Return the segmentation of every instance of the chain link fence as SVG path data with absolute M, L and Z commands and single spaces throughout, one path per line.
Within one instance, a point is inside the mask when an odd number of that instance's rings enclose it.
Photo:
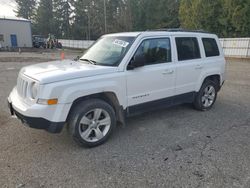
M 245 58 L 250 58 L 250 38 L 221 38 L 220 41 L 226 57 L 230 57 Z

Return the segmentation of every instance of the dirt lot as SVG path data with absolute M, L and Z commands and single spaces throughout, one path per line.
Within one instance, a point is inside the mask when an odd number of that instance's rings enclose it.
M 17 120 L 10 117 L 7 107 L 6 98 L 16 82 L 16 78 L 19 70 L 23 66 L 32 64 L 32 61 L 39 62 L 59 58 L 59 51 L 44 53 L 0 53 L 0 166 L 0 187 L 113 187 L 173 187 L 177 188 L 184 187 L 228 187 L 250 188 L 250 61 L 230 60 L 227 65 L 227 71 L 228 79 L 220 93 L 213 109 L 207 112 L 199 112 L 194 110 L 188 105 L 183 105 L 156 112 L 146 114 L 129 119 L 126 127 L 118 127 L 110 140 L 104 145 L 91 149 L 79 148 L 69 137 L 66 130 L 57 135 L 50 134 L 46 132 L 25 127 Z M 78 53 L 66 52 L 66 58 L 74 58 Z
M 62 52 L 63 54 L 64 52 L 64 57 L 67 59 L 73 59 L 82 54 L 84 52 L 81 50 L 75 50 L 65 49 L 61 50 L 53 49 L 54 50 L 48 49 L 30 49 L 32 50 L 22 49 L 24 50 L 20 52 L 22 53 L 16 52 L 1 52 L 0 50 L 0 62 L 43 62 L 52 60 L 61 59 Z

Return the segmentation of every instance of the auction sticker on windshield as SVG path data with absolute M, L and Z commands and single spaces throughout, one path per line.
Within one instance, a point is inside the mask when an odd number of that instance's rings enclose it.
M 113 43 L 113 44 L 118 45 L 125 48 L 130 44 L 127 42 L 122 40 L 116 39 Z

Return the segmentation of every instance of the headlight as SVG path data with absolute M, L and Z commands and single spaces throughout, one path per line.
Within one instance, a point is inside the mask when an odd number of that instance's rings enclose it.
M 34 99 L 37 97 L 38 91 L 38 84 L 34 82 L 31 84 L 30 90 L 31 98 Z

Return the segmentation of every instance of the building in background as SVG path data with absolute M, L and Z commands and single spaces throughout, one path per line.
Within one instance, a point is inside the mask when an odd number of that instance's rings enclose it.
M 4 48 L 13 47 L 13 48 L 18 47 L 32 47 L 32 38 L 31 25 L 31 21 L 23 18 L 19 18 L 15 17 L 14 18 L 8 17 L 0 17 L 0 47 Z

